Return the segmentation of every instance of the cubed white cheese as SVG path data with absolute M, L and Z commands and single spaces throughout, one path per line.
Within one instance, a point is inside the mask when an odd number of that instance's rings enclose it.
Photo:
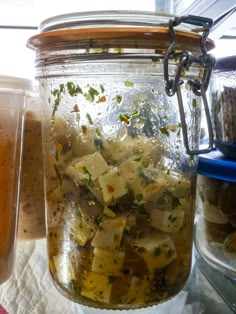
M 99 151 L 103 149 L 106 142 L 104 138 L 100 135 L 99 137 L 100 133 L 99 129 L 83 127 L 79 132 L 72 142 L 72 149 L 73 153 L 79 157 L 94 153 L 94 152 Z M 97 134 L 99 131 L 99 135 Z
M 102 152 L 106 159 L 112 162 L 112 161 L 119 164 L 120 163 L 128 158 L 132 153 L 132 148 L 134 144 L 134 140 L 131 137 L 127 136 L 122 140 L 113 140 L 109 142 L 106 142 L 106 143 Z
M 90 186 L 92 186 L 97 178 L 109 170 L 109 166 L 108 165 L 102 156 L 99 152 L 95 152 L 95 153 L 87 155 L 78 159 L 78 158 L 72 161 L 70 165 L 65 170 L 66 174 L 70 176 L 71 178 L 76 180 L 80 184 L 84 184 Z
M 173 175 L 171 174 L 172 175 L 167 175 L 166 177 L 170 184 L 170 193 L 171 191 L 173 195 L 178 198 L 182 198 L 185 197 L 191 193 L 191 183 L 189 179 L 183 177 L 178 174 Z
M 137 277 L 133 275 L 129 284 L 129 289 L 127 295 L 122 298 L 123 302 L 128 303 L 136 303 L 134 304 L 140 303 L 144 303 L 146 298 L 149 296 L 150 292 L 150 278 L 146 276 L 145 276 L 142 278 Z
M 127 190 L 126 184 L 124 180 L 121 176 L 117 168 L 114 168 L 103 175 L 101 175 L 98 179 L 98 183 L 102 190 L 103 198 L 105 204 L 109 204 L 112 203 L 128 193 L 128 188 Z
M 93 239 L 91 243 L 93 247 L 99 248 L 105 250 L 111 251 L 111 252 L 119 250 L 120 244 L 123 234 L 126 223 L 126 217 L 122 216 L 118 216 L 114 218 L 104 218 L 100 223 Z
M 140 161 L 136 161 L 136 159 L 131 159 L 122 163 L 120 167 L 120 172 L 126 183 L 128 187 L 133 193 L 135 198 L 138 196 L 142 195 L 142 201 L 150 201 L 150 200 L 154 201 L 160 197 L 164 190 L 166 190 L 168 183 L 165 177 L 161 171 L 151 166 L 147 167 L 148 168 L 143 167 Z
M 110 301 L 111 291 L 112 285 L 109 279 L 109 276 L 103 274 L 90 271 L 91 272 L 85 272 L 83 276 L 81 291 L 81 295 L 93 300 L 93 301 L 97 301 L 105 303 L 109 303 Z
M 92 271 L 100 273 L 103 273 L 107 275 L 120 275 L 123 264 L 125 255 L 124 252 L 112 252 L 104 250 L 97 248 L 96 247 L 93 251 L 92 270 Z
M 174 210 L 165 210 L 153 209 L 151 212 L 151 225 L 156 228 L 160 229 L 161 231 L 168 232 L 176 232 L 180 230 L 183 225 L 184 217 L 184 212 L 185 211 L 176 209 Z
M 139 239 L 135 239 L 132 244 L 133 248 L 142 256 L 149 270 L 150 274 L 154 273 L 156 269 L 164 267 L 173 261 L 177 256 L 177 255 L 174 243 L 171 237 L 161 232 L 157 232 L 159 233 L 151 234 Z

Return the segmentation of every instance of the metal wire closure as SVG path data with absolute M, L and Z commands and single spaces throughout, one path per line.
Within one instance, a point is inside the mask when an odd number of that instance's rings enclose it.
M 208 54 L 205 47 L 205 43 L 210 31 L 210 29 L 213 24 L 212 19 L 190 15 L 180 17 L 176 17 L 169 20 L 169 31 L 171 38 L 171 42 L 165 54 L 163 63 L 164 67 L 164 77 L 166 84 L 165 88 L 166 94 L 170 97 L 177 93 L 178 102 L 183 133 L 184 142 L 187 154 L 193 155 L 210 152 L 213 147 L 213 133 L 209 109 L 206 94 L 215 60 L 214 56 Z M 188 80 L 188 83 L 196 96 L 202 96 L 205 112 L 209 138 L 208 149 L 194 150 L 190 150 L 189 144 L 187 128 L 180 86 L 184 83 L 181 78 L 181 74 L 190 67 L 192 63 L 199 63 L 204 69 L 202 80 Z M 200 42 L 201 55 L 199 57 L 195 57 L 188 51 L 184 51 L 175 53 L 175 48 L 177 40 L 174 28 L 182 23 L 192 24 L 197 26 L 201 26 L 203 31 Z M 174 58 L 179 60 L 174 79 L 170 79 L 169 74 L 169 60 Z

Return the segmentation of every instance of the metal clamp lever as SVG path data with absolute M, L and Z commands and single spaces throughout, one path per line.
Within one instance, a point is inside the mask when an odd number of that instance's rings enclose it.
M 192 15 L 186 15 L 188 16 L 177 17 L 169 20 L 169 31 L 171 38 L 171 42 L 165 54 L 163 63 L 164 67 L 164 77 L 166 84 L 165 89 L 167 95 L 171 97 L 177 92 L 177 96 L 183 132 L 184 142 L 187 154 L 192 155 L 210 152 L 213 147 L 213 134 L 209 110 L 206 94 L 215 60 L 214 56 L 208 54 L 205 45 L 206 40 L 213 22 L 211 19 Z M 191 150 L 189 147 L 188 135 L 182 98 L 180 86 L 184 83 L 181 78 L 181 74 L 190 67 L 192 63 L 197 63 L 202 65 L 204 70 L 201 82 L 198 80 L 187 80 L 193 92 L 197 96 L 202 96 L 206 117 L 209 139 L 209 145 L 207 149 L 195 150 Z M 176 39 L 176 34 L 174 28 L 182 23 L 191 24 L 202 27 L 202 35 L 200 41 L 200 47 L 202 55 L 198 57 L 193 57 L 189 51 L 184 51 L 175 53 Z M 169 74 L 169 60 L 174 58 L 179 58 L 179 63 L 177 67 L 174 79 L 170 79 Z

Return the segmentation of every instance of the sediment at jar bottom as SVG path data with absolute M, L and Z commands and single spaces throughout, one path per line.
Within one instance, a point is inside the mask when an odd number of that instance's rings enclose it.
M 13 173 L 14 169 L 13 154 L 15 146 L 13 140 L 5 136 L 2 138 L 0 133 L 0 284 L 7 280 L 10 275 L 12 270 L 13 258 L 14 241 L 15 223 L 15 219 L 16 211 L 12 202 L 13 178 L 14 178 Z
M 48 156 L 46 163 L 47 180 L 48 246 L 50 272 L 57 285 L 63 289 L 65 295 L 80 303 L 103 307 L 118 308 L 142 307 L 163 302 L 176 294 L 181 290 L 189 275 L 191 264 L 193 224 L 193 179 L 165 168 L 163 146 L 157 139 L 140 136 L 132 137 L 126 136 L 123 140 L 103 138 L 91 129 L 87 128 L 86 132 L 78 130 L 76 137 L 69 148 L 60 138 L 60 142 L 55 141 L 55 153 Z M 77 156 L 77 150 L 73 149 L 77 143 L 83 143 Z M 152 157 L 152 152 L 159 152 Z
M 19 214 L 18 235 L 19 240 L 37 239 L 45 237 L 46 232 L 45 223 L 45 214 L 43 176 L 43 165 L 42 142 L 41 119 L 34 112 L 27 110 L 25 117 L 24 138 L 22 160 L 21 185 Z

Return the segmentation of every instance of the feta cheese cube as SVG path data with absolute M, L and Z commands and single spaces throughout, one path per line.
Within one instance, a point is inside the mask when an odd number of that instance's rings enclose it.
M 160 229 L 161 231 L 168 232 L 176 232 L 180 230 L 183 225 L 184 217 L 184 211 L 182 210 L 177 209 L 173 210 L 165 210 L 153 209 L 151 212 L 151 225 L 156 228 Z
M 142 201 L 150 201 L 150 200 L 154 201 L 161 196 L 164 190 L 166 190 L 168 183 L 165 177 L 161 171 L 151 166 L 146 168 L 142 166 L 141 162 L 131 159 L 126 161 L 121 164 L 120 169 L 121 174 L 125 181 L 128 187 L 133 193 L 135 197 L 138 195 L 142 195 Z
M 133 248 L 142 256 L 149 270 L 150 274 L 154 273 L 156 269 L 164 267 L 173 261 L 177 256 L 177 255 L 174 243 L 171 237 L 161 232 L 157 233 L 151 234 L 142 238 L 134 240 L 132 244 Z
M 117 168 L 114 168 L 98 178 L 98 183 L 102 190 L 103 198 L 105 204 L 109 204 L 117 200 L 123 196 L 128 193 L 128 192 L 125 181 L 124 180 L 121 176 Z
M 93 300 L 105 303 L 109 303 L 110 301 L 111 291 L 112 285 L 109 279 L 109 276 L 91 271 L 89 272 L 85 272 L 83 276 L 81 291 L 81 295 Z
M 129 285 L 129 289 L 127 294 L 128 295 L 123 297 L 123 302 L 128 303 L 133 303 L 138 304 L 136 303 L 141 303 L 145 302 L 145 298 L 149 296 L 150 292 L 150 278 L 146 276 L 145 276 L 142 278 L 134 276 L 132 276 Z
M 112 252 L 100 249 L 99 248 L 95 248 L 93 252 L 92 269 L 92 271 L 99 273 L 103 273 L 107 275 L 119 275 L 121 271 L 123 264 L 125 255 L 124 252 Z
M 93 239 L 91 243 L 93 247 L 113 252 L 119 250 L 120 244 L 122 238 L 126 223 L 126 217 L 122 216 L 118 216 L 114 218 L 104 218 L 100 223 L 95 234 Z

